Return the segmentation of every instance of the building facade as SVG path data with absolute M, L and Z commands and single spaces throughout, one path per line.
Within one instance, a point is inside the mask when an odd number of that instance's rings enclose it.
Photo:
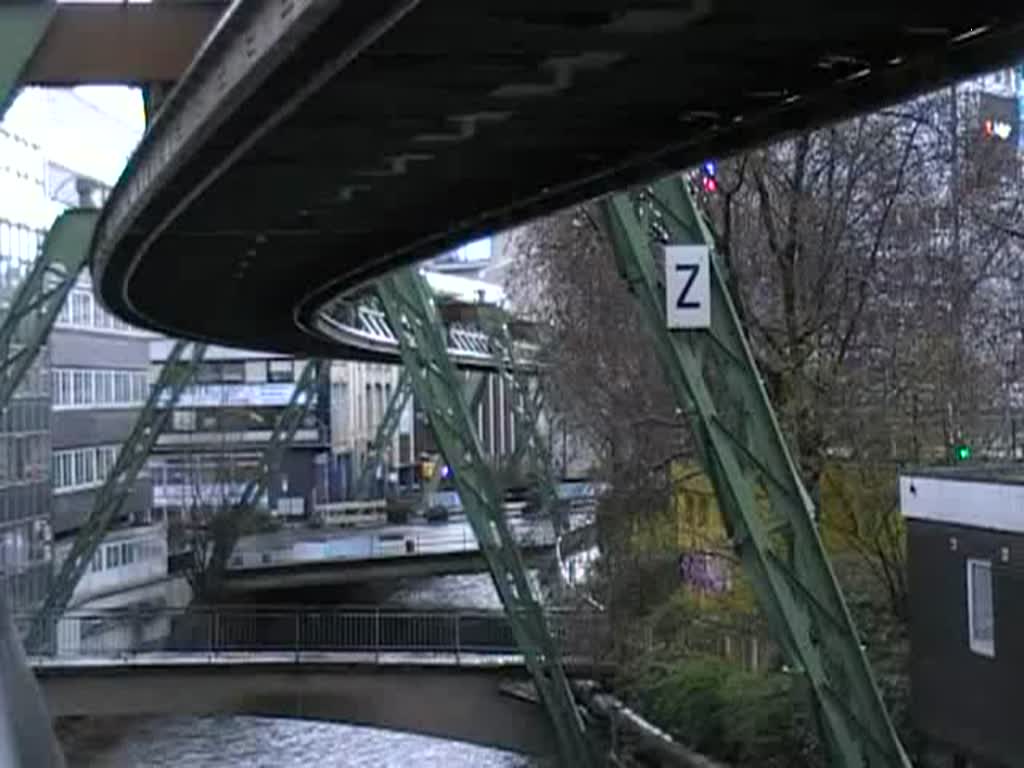
M 153 484 L 153 520 L 177 520 L 189 510 L 235 503 L 262 461 L 274 427 L 290 401 L 306 362 L 283 356 L 210 345 L 192 383 L 185 388 L 148 462 Z M 318 387 L 316 399 L 283 455 L 280 466 L 272 468 L 267 493 L 259 502 L 275 516 L 304 517 L 328 497 L 328 459 L 329 445 L 326 385 Z M 154 377 L 166 361 L 174 342 L 166 339 L 152 340 L 148 351 Z
M 149 343 L 152 335 L 133 328 L 108 313 L 95 298 L 88 276 L 83 276 L 72 290 L 56 321 L 50 336 L 52 410 L 52 483 L 54 496 L 52 518 L 55 535 L 60 538 L 77 530 L 93 508 L 97 493 L 113 467 L 121 446 L 130 434 L 149 393 Z M 145 523 L 149 521 L 152 493 L 149 478 L 143 473 L 123 506 L 117 524 Z
M 140 357 L 136 334 L 104 312 L 93 299 L 89 282 L 83 279 L 75 289 L 55 328 L 0 419 L 0 578 L 15 611 L 29 611 L 44 597 L 56 564 L 54 537 L 65 536 L 64 547 L 91 507 L 92 498 L 135 414 L 129 412 L 145 394 L 146 357 Z M 67 207 L 102 205 L 104 189 L 112 184 L 138 134 L 71 91 L 25 89 L 7 112 L 0 133 L 0 303 L 9 301 L 41 251 L 46 231 L 58 214 Z M 125 508 L 131 516 L 148 506 L 148 492 L 142 487 Z
M 330 424 L 331 446 L 330 481 L 331 501 L 351 498 L 360 491 L 356 486 L 367 462 L 369 450 L 390 401 L 398 388 L 401 370 L 399 366 L 349 361 L 332 361 L 330 368 Z M 403 409 L 383 465 L 369 478 L 371 495 L 379 495 L 389 486 L 406 485 L 413 483 L 413 467 L 416 460 L 416 444 L 413 427 L 413 400 L 409 398 Z
M 12 611 L 26 610 L 38 603 L 46 593 L 52 569 L 51 491 L 49 474 L 51 445 L 50 438 L 50 392 L 49 349 L 43 348 L 15 393 L 9 407 L 0 414 L 0 578 Z M 41 247 L 44 232 L 24 225 L 0 220 L 0 295 L 6 303 L 21 282 Z
M 1024 500 L 1024 476 L 1019 465 L 962 465 L 909 471 L 900 478 L 901 508 L 907 522 L 908 583 L 910 604 L 910 634 L 911 712 L 917 726 L 934 742 L 956 756 L 959 764 L 982 768 L 1019 765 L 1024 746 L 1017 703 L 1024 678 Z

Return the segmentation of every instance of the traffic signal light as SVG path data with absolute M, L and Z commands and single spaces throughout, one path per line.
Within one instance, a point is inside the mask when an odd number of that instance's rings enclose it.
M 971 446 L 965 443 L 959 443 L 954 446 L 954 457 L 956 461 L 961 462 L 969 460 L 972 456 L 973 452 Z
M 703 163 L 701 169 L 701 186 L 704 192 L 709 193 L 714 193 L 718 191 L 717 168 L 716 162 L 712 160 L 708 160 Z

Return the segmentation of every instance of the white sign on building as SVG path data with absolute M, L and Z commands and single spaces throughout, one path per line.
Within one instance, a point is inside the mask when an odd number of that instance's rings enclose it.
M 710 254 L 708 246 L 665 246 L 666 323 L 669 329 L 705 329 L 710 327 Z

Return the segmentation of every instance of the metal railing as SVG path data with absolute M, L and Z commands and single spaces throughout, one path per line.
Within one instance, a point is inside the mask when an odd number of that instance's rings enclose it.
M 70 660 L 107 659 L 140 656 L 202 656 L 211 661 L 229 656 L 278 654 L 273 659 L 300 662 L 326 654 L 365 663 L 379 662 L 385 654 L 448 656 L 458 663 L 463 656 L 517 656 L 519 652 L 507 616 L 501 612 L 475 611 L 408 611 L 374 608 L 287 608 L 218 607 L 212 608 L 110 610 L 68 613 L 51 622 L 44 646 L 28 649 L 37 659 Z M 548 621 L 563 655 L 591 661 L 600 657 L 608 643 L 607 621 L 600 614 L 585 612 L 550 612 Z M 27 626 L 33 616 L 17 615 L 14 620 L 21 627 Z

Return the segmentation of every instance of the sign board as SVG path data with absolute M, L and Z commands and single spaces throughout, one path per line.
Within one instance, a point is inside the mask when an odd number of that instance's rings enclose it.
M 293 383 L 240 384 L 209 384 L 193 385 L 185 388 L 179 396 L 178 408 L 215 407 L 266 407 L 287 406 L 297 386 Z
M 665 246 L 666 325 L 671 329 L 706 329 L 710 327 L 710 258 L 708 246 Z

